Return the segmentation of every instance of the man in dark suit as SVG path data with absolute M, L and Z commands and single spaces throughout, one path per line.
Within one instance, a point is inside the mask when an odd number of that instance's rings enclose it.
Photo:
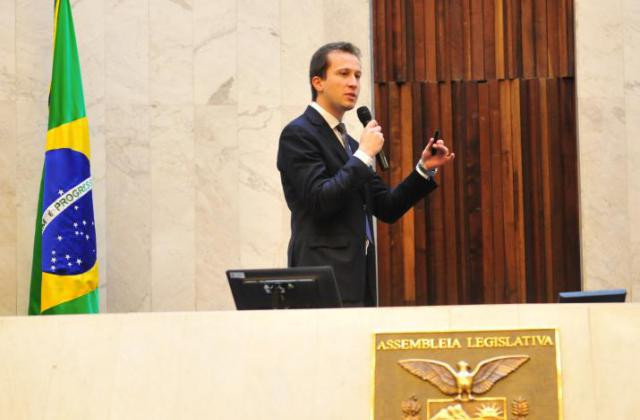
M 291 237 L 288 249 L 288 266 L 329 265 L 333 267 L 344 306 L 375 306 L 377 301 L 375 255 L 372 215 L 386 223 L 393 223 L 436 186 L 434 178 L 438 168 L 454 158 L 441 140 L 430 140 L 413 172 L 393 189 L 389 188 L 373 170 L 374 158 L 382 148 L 384 141 L 381 128 L 375 119 L 368 123 L 358 142 L 348 135 L 341 121 L 345 112 L 354 108 L 359 94 L 361 70 L 358 48 L 349 43 L 341 42 L 324 45 L 312 57 L 310 67 L 312 102 L 302 115 L 291 122 L 284 128 L 280 136 L 277 162 L 286 201 L 291 211 Z M 438 150 L 434 155 L 431 151 L 431 145 Z

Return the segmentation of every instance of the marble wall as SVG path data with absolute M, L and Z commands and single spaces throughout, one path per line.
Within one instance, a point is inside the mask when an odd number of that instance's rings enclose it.
M 629 290 L 632 300 L 640 302 L 640 181 L 640 143 L 637 137 L 640 133 L 640 3 L 636 0 L 615 0 L 604 2 L 585 0 L 576 0 L 576 61 L 580 188 L 580 212 L 583 285 L 585 289 L 623 287 Z
M 360 104 L 371 104 L 370 1 L 307 0 L 72 0 L 91 136 L 94 195 L 99 252 L 101 311 L 115 312 L 228 309 L 234 307 L 224 273 L 227 268 L 285 266 L 290 217 L 283 198 L 275 162 L 279 131 L 288 121 L 302 112 L 311 99 L 307 77 L 310 56 L 317 47 L 329 41 L 348 40 L 362 47 L 364 75 Z M 47 116 L 46 104 L 51 68 L 52 9 L 39 0 L 0 0 L 0 289 L 0 314 L 25 314 L 27 307 L 37 194 L 43 161 Z M 355 114 L 348 117 L 348 130 L 357 136 L 360 130 Z

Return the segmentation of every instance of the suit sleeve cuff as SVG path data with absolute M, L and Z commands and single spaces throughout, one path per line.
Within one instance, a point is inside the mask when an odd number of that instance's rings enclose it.
M 358 150 L 352 155 L 362 161 L 366 166 L 372 167 L 374 162 L 374 159 L 361 150 Z
M 437 172 L 437 169 L 433 171 L 427 171 L 418 161 L 418 163 L 415 168 L 417 173 L 422 177 L 427 180 L 429 180 L 433 179 L 433 175 Z

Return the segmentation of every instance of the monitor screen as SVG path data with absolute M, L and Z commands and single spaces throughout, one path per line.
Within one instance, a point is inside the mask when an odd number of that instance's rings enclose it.
M 342 306 L 333 270 L 330 266 L 321 266 L 317 267 L 301 267 L 268 269 L 226 270 L 227 278 L 238 310 L 261 309 L 328 308 L 334 308 Z
M 607 290 L 584 291 L 568 292 L 559 292 L 558 303 L 594 303 L 601 302 L 599 303 L 614 302 L 624 302 L 626 297 L 626 289 L 611 289 Z

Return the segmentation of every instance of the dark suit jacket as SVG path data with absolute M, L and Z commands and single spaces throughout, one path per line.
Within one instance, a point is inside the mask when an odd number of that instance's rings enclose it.
M 365 213 L 369 219 L 373 213 L 381 221 L 392 223 L 398 219 L 420 199 L 436 187 L 435 181 L 423 179 L 415 170 L 394 189 L 390 189 L 375 172 L 355 156 L 349 157 L 324 118 L 313 107 L 308 107 L 304 113 L 286 126 L 280 135 L 277 162 L 286 201 L 291 211 L 291 237 L 288 249 L 288 266 L 332 265 L 342 298 L 349 301 L 363 301 L 367 280 L 374 300 L 376 295 L 375 286 L 375 275 L 367 277 L 365 250 Z M 358 143 L 350 136 L 349 141 L 353 151 L 357 151 Z M 376 260 L 369 258 L 373 265 Z

